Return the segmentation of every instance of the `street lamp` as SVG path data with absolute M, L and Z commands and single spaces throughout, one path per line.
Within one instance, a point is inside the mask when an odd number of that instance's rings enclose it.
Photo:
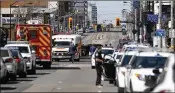
M 13 5 L 21 1 L 17 1 L 11 4 L 10 5 L 10 41 L 11 39 L 11 18 L 12 16 L 11 9 L 13 6 Z M 25 3 L 28 4 L 34 4 L 30 2 L 31 3 Z M 14 6 L 14 7 L 15 7 L 16 6 Z M 19 7 L 19 6 L 18 5 L 18 7 Z

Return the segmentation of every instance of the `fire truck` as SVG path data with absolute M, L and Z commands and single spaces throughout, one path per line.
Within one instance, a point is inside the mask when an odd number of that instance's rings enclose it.
M 16 40 L 19 41 L 28 41 L 31 46 L 35 51 L 36 55 L 36 64 L 41 65 L 39 66 L 43 66 L 43 68 L 47 68 L 47 69 L 51 67 L 52 62 L 51 60 L 52 42 L 51 35 L 52 37 L 52 31 L 50 25 L 40 24 L 20 24 L 16 26 L 17 31 L 16 32 Z

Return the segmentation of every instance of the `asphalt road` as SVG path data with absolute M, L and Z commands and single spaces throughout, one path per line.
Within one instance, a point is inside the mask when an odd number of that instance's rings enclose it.
M 96 74 L 96 73 L 95 69 L 91 69 L 90 58 L 86 57 L 82 57 L 82 59 L 78 62 L 72 63 L 67 61 L 57 62 L 53 62 L 52 67 L 51 69 L 42 69 L 42 67 L 37 67 L 37 71 L 36 75 L 28 75 L 27 78 L 17 78 L 17 81 L 10 81 L 6 84 L 2 84 L 1 87 L 1 92 L 117 92 L 117 87 L 112 84 L 110 84 L 106 81 L 102 81 L 103 86 L 101 87 L 99 87 L 95 86 Z

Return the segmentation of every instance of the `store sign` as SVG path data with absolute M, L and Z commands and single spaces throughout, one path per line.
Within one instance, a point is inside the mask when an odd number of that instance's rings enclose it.
M 2 17 L 2 19 L 0 21 L 2 20 L 2 23 L 10 23 L 10 17 Z M 17 22 L 17 18 L 15 17 L 11 17 L 11 23 L 16 23 Z

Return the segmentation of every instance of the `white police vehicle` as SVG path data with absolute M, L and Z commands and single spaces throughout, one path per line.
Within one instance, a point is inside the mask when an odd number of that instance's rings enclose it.
M 129 63 L 126 68 L 127 68 L 127 70 L 125 74 L 125 88 L 127 92 L 142 92 L 146 89 L 148 88 L 145 84 L 145 77 L 149 75 L 153 75 L 155 74 L 151 71 L 156 68 L 160 68 L 161 71 L 167 61 L 168 57 L 172 54 L 170 53 L 159 52 L 153 51 L 149 51 L 147 52 L 139 52 L 132 56 L 132 57 Z
M 30 45 L 28 41 L 8 41 L 6 46 L 5 44 L 5 47 L 14 48 L 18 48 L 22 56 L 26 61 L 27 59 L 27 64 L 26 62 L 27 66 L 27 69 L 28 73 L 35 74 L 36 72 L 36 56 L 35 52 Z

